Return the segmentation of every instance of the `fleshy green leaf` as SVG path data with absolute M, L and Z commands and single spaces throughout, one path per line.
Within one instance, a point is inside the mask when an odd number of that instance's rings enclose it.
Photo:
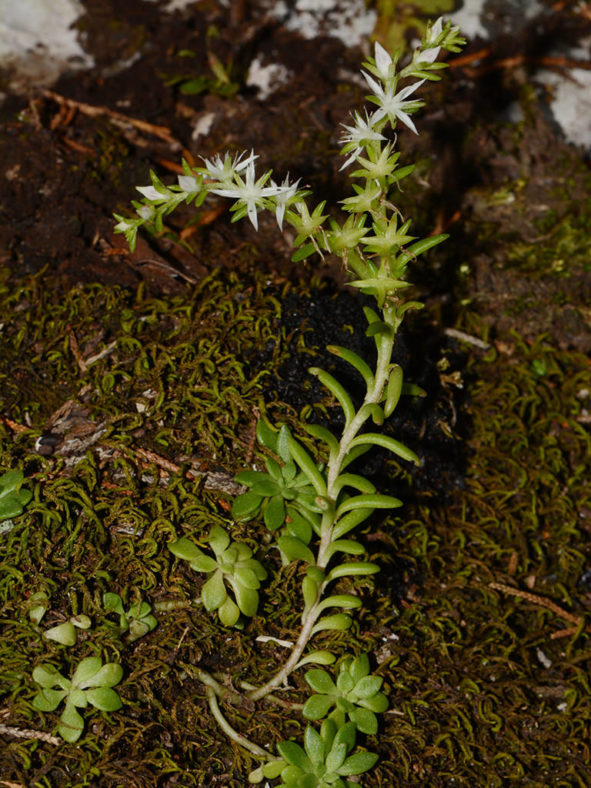
M 367 709 L 357 707 L 349 714 L 350 718 L 356 725 L 359 731 L 367 735 L 376 735 L 378 730 L 378 722 L 375 713 Z
M 208 542 L 217 556 L 218 556 L 228 549 L 230 542 L 230 537 L 225 529 L 218 525 L 214 525 L 212 528 L 208 537 Z
M 292 457 L 305 474 L 316 491 L 318 496 L 326 496 L 326 482 L 316 464 L 305 449 L 290 434 L 288 441 Z
M 368 389 L 373 386 L 374 380 L 374 376 L 369 366 L 359 355 L 347 348 L 335 345 L 328 345 L 326 349 L 330 352 L 345 360 L 350 364 L 360 373 L 364 380 Z
M 372 508 L 360 508 L 362 509 L 353 510 L 338 519 L 338 523 L 334 526 L 332 536 L 335 541 L 353 529 L 358 525 L 369 517 L 373 513 L 374 509 Z
M 33 699 L 32 704 L 35 709 L 42 712 L 51 712 L 56 709 L 67 694 L 67 690 L 57 690 L 49 688 L 44 688 L 37 693 Z
M 315 766 L 319 766 L 324 763 L 325 755 L 325 749 L 323 740 L 316 730 L 312 726 L 308 725 L 304 735 L 304 742 L 305 750 L 311 762 Z
M 232 516 L 238 521 L 250 519 L 258 513 L 263 500 L 262 496 L 249 491 L 238 496 L 234 499 L 231 510 Z
M 278 752 L 287 763 L 299 768 L 304 772 L 309 771 L 311 767 L 311 763 L 301 746 L 294 742 L 288 741 L 278 743 L 277 748 Z
M 168 544 L 168 549 L 176 556 L 191 563 L 191 567 L 198 571 L 210 572 L 215 570 L 218 566 L 212 556 L 208 556 L 201 550 L 190 540 L 183 537 Z
M 329 373 L 324 370 L 317 367 L 310 367 L 309 372 L 317 377 L 321 382 L 335 397 L 339 403 L 344 413 L 346 424 L 350 423 L 356 414 L 356 410 L 350 397 L 344 386 Z
M 117 710 L 122 707 L 121 699 L 115 690 L 105 687 L 99 687 L 92 689 L 88 689 L 86 693 L 89 703 L 101 711 L 112 712 Z
M 318 720 L 323 718 L 334 704 L 334 699 L 327 695 L 318 694 L 310 697 L 306 702 L 302 710 L 303 716 L 307 719 Z
M 284 524 L 286 515 L 284 498 L 280 495 L 274 495 L 268 502 L 264 511 L 264 521 L 267 528 L 272 531 L 277 529 Z
M 201 598 L 206 609 L 211 612 L 220 607 L 226 601 L 227 594 L 221 570 L 217 570 L 208 580 L 204 585 L 201 594 Z
M 351 626 L 352 620 L 350 617 L 341 613 L 325 617 L 319 620 L 312 629 L 312 634 L 316 634 L 321 631 L 327 630 L 342 631 L 346 630 Z
M 347 753 L 347 748 L 345 743 L 336 743 L 336 741 L 328 754 L 325 763 L 327 772 L 336 772 L 344 764 Z
M 51 664 L 44 664 L 34 668 L 32 675 L 34 681 L 42 687 L 45 688 L 52 688 L 57 685 L 64 689 L 68 690 L 70 688 L 71 684 L 70 680 L 66 678 Z
M 298 662 L 296 667 L 301 667 L 307 664 L 311 664 L 330 665 L 334 663 L 336 659 L 335 655 L 328 651 L 320 650 L 318 651 L 313 651 L 306 655 Z
M 338 440 L 328 429 L 320 425 L 314 425 L 304 425 L 305 430 L 314 437 L 325 442 L 330 450 L 333 454 L 338 454 Z
M 79 687 L 92 686 L 89 684 L 102 668 L 103 664 L 101 658 L 97 656 L 90 656 L 80 660 L 72 677 L 72 687 Z
M 24 508 L 30 501 L 33 493 L 29 490 L 21 490 L 20 488 L 23 481 L 23 472 L 19 469 L 14 469 L 6 472 L 0 478 L 0 522 L 13 518 L 21 514 Z
M 377 693 L 380 689 L 383 683 L 383 679 L 378 676 L 369 675 L 362 678 L 355 686 L 355 693 L 356 697 L 363 699 L 369 698 Z
M 327 582 L 329 582 L 340 577 L 370 575 L 379 572 L 380 568 L 378 565 L 370 562 L 348 562 L 334 567 L 328 574 L 326 578 Z
M 286 511 L 285 526 L 289 534 L 297 538 L 302 542 L 307 545 L 310 541 L 312 534 L 312 526 L 309 520 L 303 516 L 292 506 L 287 506 Z
M 226 595 L 226 598 L 222 605 L 218 608 L 218 613 L 221 623 L 225 626 L 229 627 L 233 626 L 237 623 L 240 616 L 240 611 L 238 607 L 230 597 Z
M 356 541 L 348 539 L 335 540 L 330 544 L 326 554 L 327 555 L 327 559 L 337 552 L 341 552 L 353 555 L 360 555 L 365 553 L 365 548 Z
M 363 751 L 354 754 L 347 758 L 338 771 L 342 776 L 350 776 L 359 775 L 373 768 L 378 760 L 378 755 L 371 752 Z
M 302 560 L 310 564 L 314 564 L 314 555 L 308 546 L 295 537 L 287 535 L 277 538 L 277 545 L 288 561 Z
M 230 583 L 233 589 L 239 609 L 245 615 L 251 617 L 256 614 L 258 606 L 259 596 L 257 591 L 246 587 L 240 583 L 235 581 L 234 578 L 230 578 Z
M 261 418 L 257 421 L 256 432 L 257 439 L 260 444 L 272 451 L 276 451 L 278 433 L 272 428 L 271 428 L 265 420 Z
M 338 595 L 333 595 L 323 599 L 317 608 L 321 611 L 329 607 L 341 607 L 345 609 L 356 609 L 362 606 L 361 598 L 351 594 L 340 594 Z
M 66 646 L 70 646 L 75 645 L 77 639 L 76 630 L 72 623 L 69 621 L 44 631 L 42 636 L 47 639 L 52 640 Z
M 64 740 L 70 743 L 77 741 L 80 737 L 84 728 L 84 723 L 83 719 L 76 709 L 74 705 L 66 702 L 66 706 L 60 718 L 60 722 L 58 726 L 58 731 Z
M 338 518 L 347 512 L 355 509 L 376 508 L 384 509 L 397 508 L 403 504 L 400 500 L 391 496 L 376 493 L 362 494 L 347 499 L 338 506 L 337 513 Z
M 385 416 L 388 417 L 393 413 L 399 401 L 402 392 L 403 380 L 403 369 L 398 365 L 393 363 L 390 373 L 386 389 L 384 412 Z
M 319 669 L 314 669 L 306 672 L 305 677 L 307 683 L 315 692 L 323 694 L 330 694 L 336 692 L 336 687 L 332 678 L 327 672 Z
M 420 463 L 420 459 L 413 451 L 400 442 L 389 436 L 382 435 L 378 433 L 363 433 L 352 440 L 350 445 L 353 447 L 364 444 L 375 445 L 379 446 L 388 450 L 405 460 L 413 462 L 418 466 Z

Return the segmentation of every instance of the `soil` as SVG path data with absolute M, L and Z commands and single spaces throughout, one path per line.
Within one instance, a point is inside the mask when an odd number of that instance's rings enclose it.
M 174 183 L 182 156 L 191 164 L 225 150 L 256 150 L 261 166 L 299 179 L 333 205 L 348 187 L 338 159 L 338 125 L 362 104 L 365 90 L 355 77 L 364 52 L 325 35 L 307 41 L 270 16 L 263 2 L 201 3 L 170 15 L 142 0 L 86 0 L 80 27 L 96 67 L 64 75 L 49 88 L 11 91 L 6 73 L 0 116 L 0 258 L 5 346 L 1 372 L 2 467 L 26 466 L 66 525 L 63 533 L 41 507 L 30 515 L 44 535 L 10 534 L 2 561 L 20 575 L 16 587 L 2 590 L 3 619 L 21 618 L 22 654 L 2 657 L 10 680 L 0 711 L 8 745 L 0 758 L 0 784 L 19 786 L 244 785 L 251 763 L 233 746 L 222 744 L 191 665 L 238 672 L 249 662 L 262 672 L 282 651 L 258 648 L 200 618 L 184 613 L 157 643 L 157 629 L 130 652 L 98 639 L 107 651 L 123 651 L 127 677 L 125 721 L 111 728 L 107 716 L 89 717 L 88 736 L 77 746 L 14 737 L 14 729 L 50 730 L 51 724 L 17 696 L 34 688 L 19 669 L 48 645 L 23 625 L 23 602 L 46 577 L 55 615 L 66 617 L 72 601 L 91 609 L 117 574 L 108 547 L 122 522 L 142 539 L 122 535 L 126 594 L 135 579 L 152 601 L 187 591 L 193 579 L 158 563 L 151 548 L 190 528 L 202 534 L 209 515 L 223 522 L 232 475 L 248 462 L 256 408 L 294 423 L 302 410 L 320 423 L 338 425 L 338 411 L 312 383 L 302 383 L 309 361 L 337 369 L 322 348 L 328 342 L 364 347 L 360 299 L 345 292 L 337 262 L 290 264 L 290 236 L 261 214 L 258 234 L 247 221 L 233 224 L 225 202 L 212 200 L 195 217 L 189 209 L 176 212 L 161 237 L 142 236 L 133 254 L 113 231 L 113 212 L 124 214 L 151 170 Z M 402 128 L 398 140 L 403 160 L 419 164 L 400 196 L 401 210 L 415 219 L 415 235 L 446 231 L 452 238 L 410 273 L 425 312 L 410 320 L 396 351 L 409 379 L 428 391 L 426 399 L 412 398 L 386 429 L 420 452 L 424 464 L 415 472 L 378 454 L 361 469 L 385 491 L 407 500 L 406 514 L 364 535 L 364 544 L 384 565 L 383 585 L 360 584 L 365 610 L 350 638 L 354 649 L 369 649 L 389 685 L 390 707 L 382 736 L 367 743 L 382 756 L 371 785 L 589 785 L 591 772 L 586 741 L 591 713 L 585 669 L 591 656 L 585 621 L 591 598 L 583 580 L 591 569 L 589 460 L 591 315 L 591 177 L 588 154 L 564 141 L 532 79 L 530 64 L 545 53 L 550 38 L 573 45 L 591 33 L 591 19 L 567 3 L 554 3 L 538 25 L 465 50 L 441 82 L 426 86 L 420 137 Z M 235 709 L 235 722 L 264 744 L 298 734 L 298 726 L 266 710 Z M 261 99 L 245 78 L 255 55 L 286 66 L 291 76 L 269 98 Z M 276 587 L 256 625 L 288 638 L 297 613 Z M 191 509 L 182 473 L 193 468 L 206 477 L 203 510 Z M 579 623 L 565 636 L 543 602 L 526 596 L 532 590 L 569 610 Z M 187 403 L 182 377 L 189 369 L 207 407 Z M 76 548 L 76 534 L 91 522 L 97 533 L 85 556 Z M 83 362 L 104 350 L 106 364 L 89 373 Z M 396 19 L 396 3 L 380 16 L 380 30 Z M 215 81 L 211 63 L 224 64 L 229 82 Z M 523 119 L 512 123 L 507 112 L 517 102 Z M 163 490 L 158 472 L 177 480 Z M 151 452 L 141 472 L 137 450 Z M 124 336 L 112 358 L 106 346 Z M 84 495 L 67 485 L 86 484 Z M 279 584 L 294 578 L 285 570 Z

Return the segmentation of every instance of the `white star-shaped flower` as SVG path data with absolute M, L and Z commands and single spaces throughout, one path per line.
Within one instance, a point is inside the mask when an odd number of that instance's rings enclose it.
M 349 126 L 345 124 L 341 124 L 347 133 L 342 136 L 340 141 L 347 149 L 343 151 L 350 154 L 345 162 L 340 169 L 345 169 L 363 151 L 363 143 L 370 141 L 374 141 L 385 140 L 384 136 L 373 128 L 372 119 L 368 117 L 367 112 L 364 120 L 358 112 L 355 112 L 353 118 L 355 122 L 355 126 Z
M 298 186 L 300 179 L 295 182 L 290 184 L 289 179 L 289 175 L 287 175 L 282 184 L 278 185 L 271 179 L 270 183 L 272 188 L 276 189 L 274 199 L 276 207 L 275 214 L 278 225 L 281 230 L 286 207 L 291 199 L 296 195 Z
M 394 84 L 385 88 L 365 72 L 361 72 L 373 91 L 379 107 L 372 115 L 370 120 L 374 123 L 387 116 L 393 124 L 397 118 L 416 134 L 419 134 L 407 110 L 418 109 L 422 102 L 415 100 L 406 101 L 407 97 L 420 87 L 425 80 L 421 80 L 404 88 L 396 94 Z
M 223 161 L 219 153 L 211 160 L 203 158 L 205 165 L 205 169 L 208 175 L 215 180 L 223 183 L 232 181 L 234 174 L 242 171 L 258 157 L 252 150 L 248 155 L 246 151 L 233 158 L 226 152 Z
M 264 183 L 268 180 L 269 173 L 264 174 L 260 179 L 255 179 L 254 157 L 252 153 L 248 160 L 239 169 L 245 169 L 245 176 L 244 180 L 235 168 L 234 172 L 234 181 L 230 183 L 222 183 L 226 188 L 210 188 L 211 192 L 217 195 L 236 199 L 240 203 L 247 207 L 248 216 L 254 227 L 258 230 L 257 206 L 262 206 L 264 198 L 279 195 L 283 188 L 276 185 L 265 187 Z

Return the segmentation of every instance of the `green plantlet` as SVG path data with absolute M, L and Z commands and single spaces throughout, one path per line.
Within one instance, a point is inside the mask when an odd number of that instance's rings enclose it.
M 0 478 L 0 522 L 11 519 L 21 514 L 26 506 L 30 501 L 32 497 L 32 491 L 25 489 L 21 489 L 24 479 L 23 473 L 19 468 L 5 472 Z
M 126 633 L 126 641 L 132 642 L 144 636 L 155 629 L 158 623 L 157 619 L 151 614 L 152 608 L 147 602 L 140 600 L 125 610 L 122 598 L 118 594 L 111 592 L 105 592 L 102 599 L 104 609 L 107 614 L 113 612 L 119 616 L 119 631 L 121 635 Z
M 261 514 L 268 530 L 275 531 L 282 527 L 282 533 L 290 535 L 305 545 L 309 544 L 313 532 L 319 534 L 322 509 L 314 488 L 305 472 L 299 470 L 291 454 L 290 445 L 291 434 L 285 425 L 277 434 L 261 420 L 257 423 L 257 434 L 262 445 L 278 454 L 282 464 L 270 457 L 264 457 L 268 472 L 258 471 L 243 471 L 236 476 L 236 481 L 248 487 L 249 491 L 236 497 L 232 506 L 232 515 L 238 520 L 249 520 Z M 302 550 L 307 557 L 310 552 Z
M 201 592 L 201 600 L 208 611 L 212 612 L 217 610 L 220 620 L 224 626 L 236 626 L 241 627 L 240 614 L 250 617 L 255 615 L 258 607 L 260 582 L 267 577 L 266 571 L 259 561 L 252 557 L 252 551 L 246 544 L 239 542 L 231 542 L 229 534 L 220 526 L 215 525 L 212 529 L 207 540 L 215 555 L 215 559 L 203 552 L 189 539 L 181 538 L 169 544 L 169 549 L 175 556 L 188 561 L 192 569 L 199 572 L 205 572 L 212 575 L 204 585 Z M 227 593 L 227 584 L 232 589 L 234 599 Z
M 288 741 L 281 742 L 277 747 L 284 763 L 273 761 L 250 774 L 249 781 L 253 783 L 261 782 L 265 777 L 281 777 L 279 788 L 354 788 L 358 783 L 343 778 L 357 776 L 371 769 L 375 764 L 378 758 L 377 754 L 366 751 L 358 751 L 350 754 L 355 747 L 355 738 L 356 728 L 354 723 L 348 723 L 340 727 L 330 718 L 323 722 L 319 734 L 312 726 L 307 726 L 304 737 L 304 748 L 294 742 Z
M 49 598 L 46 592 L 41 591 L 35 593 L 29 597 L 27 607 L 28 605 L 28 615 L 31 622 L 37 626 L 39 625 L 49 607 Z
M 61 715 L 57 730 L 64 740 L 71 743 L 76 742 L 82 734 L 84 727 L 84 721 L 77 708 L 86 708 L 90 705 L 102 711 L 108 712 L 117 711 L 122 705 L 119 695 L 112 688 L 121 681 L 123 674 L 122 666 L 114 662 L 103 664 L 100 657 L 92 656 L 81 660 L 70 679 L 66 678 L 52 664 L 44 664 L 35 668 L 32 675 L 34 680 L 41 688 L 33 699 L 33 707 L 40 712 L 53 712 L 65 700 L 65 708 Z
M 51 628 L 43 632 L 43 637 L 66 646 L 72 646 L 76 644 L 77 640 L 77 630 L 88 630 L 92 625 L 91 619 L 87 616 L 82 614 L 71 617 L 68 621 Z
M 381 677 L 370 675 L 370 668 L 368 656 L 364 653 L 357 658 L 347 657 L 341 662 L 336 684 L 327 672 L 319 669 L 310 670 L 305 675 L 305 679 L 315 693 L 305 703 L 302 713 L 307 719 L 318 720 L 326 716 L 330 710 L 334 708 L 330 716 L 340 726 L 344 725 L 346 716 L 353 722 L 361 733 L 375 735 L 378 729 L 377 713 L 383 713 L 388 707 L 387 697 L 380 691 L 383 681 Z

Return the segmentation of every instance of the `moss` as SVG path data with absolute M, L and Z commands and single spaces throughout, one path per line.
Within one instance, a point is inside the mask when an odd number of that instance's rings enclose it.
M 23 465 L 35 489 L 35 499 L 0 543 L 0 600 L 4 725 L 48 731 L 54 718 L 32 711 L 31 666 L 49 660 L 67 669 L 90 652 L 121 659 L 126 672 L 120 691 L 125 707 L 114 715 L 89 715 L 85 735 L 76 747 L 8 737 L 0 758 L 2 775 L 30 786 L 241 785 L 250 760 L 222 737 L 210 715 L 194 667 L 230 674 L 233 682 L 260 680 L 283 658 L 283 649 L 272 641 L 257 643 L 258 633 L 291 640 L 298 623 L 299 566 L 279 567 L 267 536 L 256 523 L 231 524 L 225 495 L 177 472 L 160 479 L 161 466 L 139 461 L 138 448 L 150 448 L 186 469 L 194 456 L 227 473 L 241 466 L 249 450 L 255 406 L 291 418 L 269 381 L 272 370 L 297 353 L 309 360 L 315 336 L 278 322 L 282 303 L 295 303 L 278 287 L 268 287 L 268 273 L 246 280 L 217 273 L 183 296 L 158 299 L 116 288 L 87 286 L 60 293 L 41 275 L 14 287 L 5 282 L 0 299 L 2 400 L 0 412 L 13 421 L 0 423 L 1 467 Z M 544 336 L 531 344 L 516 336 L 485 355 L 474 353 L 463 376 L 469 392 L 471 425 L 464 483 L 439 494 L 418 488 L 403 515 L 373 525 L 365 536 L 369 558 L 384 565 L 382 575 L 356 583 L 365 603 L 350 633 L 319 636 L 317 645 L 372 653 L 389 688 L 391 704 L 378 739 L 366 742 L 382 756 L 370 784 L 389 787 L 418 785 L 585 785 L 588 777 L 587 753 L 589 700 L 585 662 L 589 655 L 588 634 L 580 629 L 564 639 L 551 636 L 565 625 L 549 610 L 489 588 L 491 580 L 540 593 L 575 613 L 584 611 L 579 579 L 591 561 L 582 514 L 591 510 L 588 474 L 589 436 L 584 418 L 591 396 L 591 368 L 585 355 L 559 349 Z M 262 597 L 262 610 L 242 633 L 222 630 L 216 620 L 194 605 L 158 613 L 159 628 L 131 645 L 114 635 L 101 609 L 101 594 L 112 589 L 131 602 L 139 594 L 151 602 L 194 599 L 203 579 L 171 558 L 166 543 L 182 534 L 200 540 L 216 521 L 250 544 L 276 573 Z M 106 422 L 106 432 L 72 464 L 67 457 L 33 455 L 31 445 L 60 405 L 70 398 L 87 411 L 77 426 Z M 272 706 L 223 705 L 229 722 L 263 744 L 302 733 L 302 721 Z M 43 588 L 52 600 L 43 628 L 79 611 L 91 616 L 94 625 L 71 651 L 45 641 L 27 616 L 27 596 Z M 476 312 L 465 310 L 459 328 L 487 337 L 487 328 Z M 342 316 L 347 336 L 355 322 L 352 304 L 336 310 L 334 296 L 330 312 Z M 84 371 L 83 362 L 112 347 Z M 16 433 L 12 422 L 28 423 L 32 426 Z M 295 675 L 296 699 L 303 677 Z

